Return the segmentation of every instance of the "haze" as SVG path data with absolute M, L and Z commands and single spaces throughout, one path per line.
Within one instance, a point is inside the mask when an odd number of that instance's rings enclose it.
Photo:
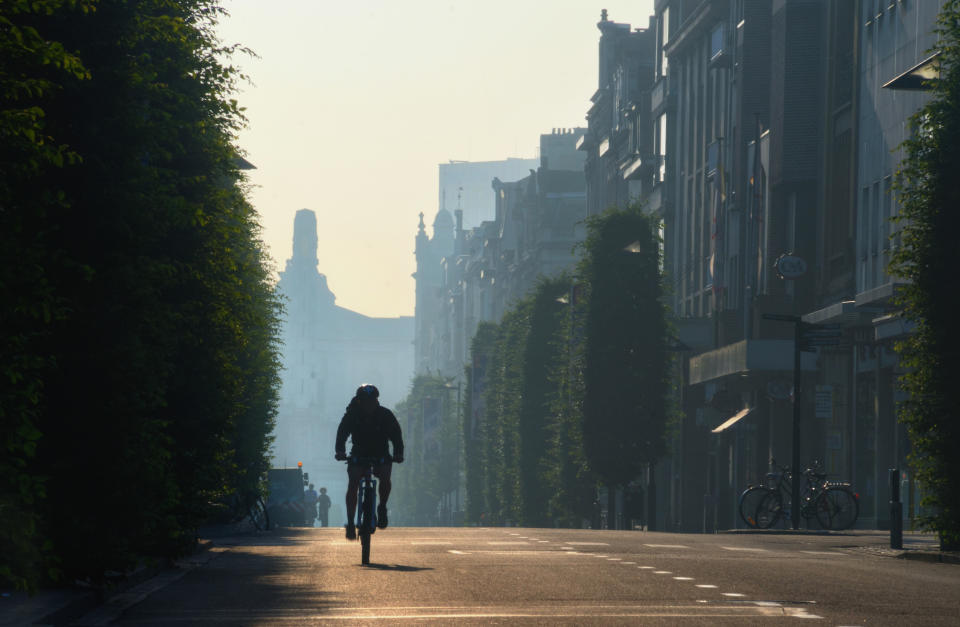
M 239 43 L 254 50 L 260 58 L 236 57 L 253 84 L 244 85 L 239 97 L 250 121 L 238 142 L 257 169 L 250 173 L 252 202 L 260 214 L 265 244 L 277 270 L 291 254 L 294 212 L 305 207 L 317 212 L 319 272 L 325 273 L 338 305 L 372 316 L 413 315 L 413 247 L 419 211 L 426 213 L 428 225 L 437 210 L 437 164 L 453 159 L 477 161 L 536 156 L 538 136 L 554 127 L 581 126 L 597 83 L 597 23 L 605 7 L 611 19 L 645 29 L 653 0 L 595 0 L 453 2 L 434 0 L 399 3 L 378 0 L 359 3 L 306 0 L 236 0 L 225 4 L 231 16 L 223 18 L 219 32 L 224 43 Z

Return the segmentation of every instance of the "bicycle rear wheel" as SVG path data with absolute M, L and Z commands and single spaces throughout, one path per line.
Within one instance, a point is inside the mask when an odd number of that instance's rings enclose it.
M 761 486 L 752 486 L 745 490 L 741 495 L 739 501 L 739 510 L 740 516 L 745 524 L 752 528 L 757 528 L 757 514 L 760 504 L 770 491 L 766 488 Z
M 852 527 L 858 518 L 859 508 L 856 498 L 848 489 L 840 487 L 829 487 L 819 497 L 816 504 L 816 513 L 818 521 L 824 529 L 837 530 L 843 530 Z
M 781 517 L 783 512 L 783 505 L 779 492 L 775 491 L 767 491 L 767 493 L 760 502 L 757 508 L 756 515 L 757 527 L 761 529 L 767 529 L 775 525 Z

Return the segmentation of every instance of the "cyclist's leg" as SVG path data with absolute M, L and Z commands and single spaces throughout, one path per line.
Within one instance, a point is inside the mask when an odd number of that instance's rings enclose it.
M 378 479 L 378 492 L 379 502 L 382 507 L 386 506 L 392 487 L 391 483 L 392 465 L 392 461 L 387 463 L 374 467 L 374 474 Z
M 348 467 L 348 486 L 346 494 L 346 504 L 347 524 L 354 524 L 358 497 L 358 490 L 363 471 L 362 467 L 350 464 Z

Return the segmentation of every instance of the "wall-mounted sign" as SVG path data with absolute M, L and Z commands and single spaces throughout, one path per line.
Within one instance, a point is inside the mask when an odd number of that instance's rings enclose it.
M 777 258 L 775 265 L 777 275 L 780 279 L 791 280 L 796 279 L 804 275 L 807 271 L 807 264 L 805 260 L 800 257 L 789 254 L 783 254 Z

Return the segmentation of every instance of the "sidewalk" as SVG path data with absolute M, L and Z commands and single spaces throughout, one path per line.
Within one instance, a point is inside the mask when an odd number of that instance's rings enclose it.
M 960 551 L 939 551 L 939 537 L 932 533 L 909 531 L 903 531 L 903 549 L 890 549 L 890 535 L 888 530 L 875 530 L 857 529 L 841 531 L 833 531 L 802 529 L 797 530 L 789 529 L 730 529 L 717 533 L 737 535 L 777 535 L 834 538 L 848 538 L 855 539 L 855 544 L 843 547 L 878 556 L 941 563 L 960 564 Z
M 66 625 L 98 608 L 105 607 L 113 599 L 122 596 L 165 572 L 184 571 L 194 566 L 198 556 L 203 556 L 214 544 L 209 540 L 201 539 L 195 553 L 173 564 L 140 567 L 126 574 L 122 579 L 102 588 L 87 588 L 79 586 L 42 590 L 33 596 L 23 592 L 8 590 L 0 590 L 0 627 L 22 627 L 28 625 Z

